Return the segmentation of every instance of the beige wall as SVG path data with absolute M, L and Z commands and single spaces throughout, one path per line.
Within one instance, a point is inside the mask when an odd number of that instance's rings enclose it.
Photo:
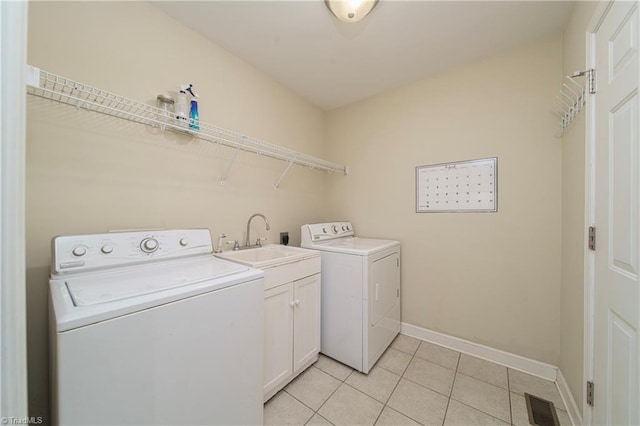
M 326 197 L 328 180 L 345 178 L 294 166 L 278 191 L 272 188 L 286 164 L 282 162 L 242 153 L 224 187 L 218 183 L 232 154 L 231 150 L 170 133 L 162 134 L 157 130 L 104 117 L 28 96 L 27 172 L 27 253 L 30 413 L 47 416 L 47 283 L 50 260 L 50 240 L 54 235 L 105 232 L 111 229 L 202 227 L 209 228 L 214 236 L 224 231 L 232 239 L 243 239 L 248 216 L 257 211 L 267 214 L 272 226 L 270 233 L 265 231 L 263 223 L 254 220 L 253 235 L 265 236 L 277 244 L 280 231 L 290 231 L 292 244 L 299 244 L 301 224 L 326 219 Z M 263 74 L 179 24 L 155 8 L 143 3 L 46 3 L 32 2 L 29 8 L 29 64 L 108 90 L 153 104 L 158 93 L 176 88 L 178 84 L 192 82 L 200 95 L 201 120 L 324 158 L 325 117 L 323 113 Z
M 329 113 L 327 138 L 330 156 L 339 158 L 351 166 L 349 179 L 331 181 L 330 193 L 335 219 L 352 219 L 358 234 L 397 239 L 402 242 L 402 321 L 556 365 L 559 361 L 561 172 L 561 141 L 555 137 L 556 121 L 551 113 L 561 80 L 562 64 L 561 37 L 548 40 L 417 82 Z M 495 213 L 415 213 L 415 166 L 494 156 L 498 157 L 498 189 L 499 211 Z
M 584 359 L 583 355 L 584 335 L 584 275 L 585 219 L 585 117 L 583 113 L 564 134 L 562 140 L 562 272 L 560 334 L 560 369 L 568 384 L 580 410 L 582 412 L 583 378 Z M 586 69 L 586 28 L 598 4 L 597 2 L 576 2 L 569 22 L 563 34 L 563 65 L 564 75 L 569 75 L 574 72 Z

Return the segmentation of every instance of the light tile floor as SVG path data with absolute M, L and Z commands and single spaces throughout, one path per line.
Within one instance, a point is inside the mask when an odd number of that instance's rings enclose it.
M 321 354 L 319 360 L 264 405 L 264 425 L 462 425 L 529 425 L 524 392 L 554 402 L 561 426 L 572 425 L 555 383 L 439 346 L 400 334 L 367 376 Z

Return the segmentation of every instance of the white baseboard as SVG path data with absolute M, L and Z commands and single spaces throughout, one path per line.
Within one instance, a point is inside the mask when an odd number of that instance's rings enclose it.
M 557 387 L 559 391 L 561 397 L 567 409 L 567 414 L 568 414 L 573 425 L 583 425 L 583 419 L 580 413 L 579 409 L 567 383 L 560 369 L 558 369 L 558 374 L 556 382 Z
M 558 368 L 552 365 L 541 362 L 479 344 L 466 340 L 405 323 L 401 323 L 401 333 L 413 337 L 432 343 L 436 344 L 489 361 L 536 376 L 556 382 L 558 375 Z

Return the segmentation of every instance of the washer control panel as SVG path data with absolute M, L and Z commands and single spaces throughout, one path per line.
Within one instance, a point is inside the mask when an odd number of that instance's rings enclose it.
M 53 257 L 52 274 L 61 274 L 73 271 L 82 271 L 147 262 L 162 259 L 166 260 L 174 258 L 200 254 L 210 254 L 213 250 L 209 229 L 190 229 L 188 230 L 161 230 L 116 232 L 101 234 L 92 234 L 55 237 L 52 241 L 52 253 Z
M 350 222 L 331 222 L 327 223 L 323 223 L 303 225 L 301 231 L 302 243 L 303 247 L 306 244 L 344 237 L 353 236 L 354 232 L 353 228 Z

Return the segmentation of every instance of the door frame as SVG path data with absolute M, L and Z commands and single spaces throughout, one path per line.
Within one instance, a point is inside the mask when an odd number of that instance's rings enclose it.
M 584 289 L 584 362 L 582 403 L 583 409 L 583 424 L 592 425 L 592 407 L 586 403 L 587 381 L 592 381 L 594 376 L 595 308 L 595 252 L 588 249 L 588 226 L 595 226 L 595 170 L 594 163 L 595 159 L 596 137 L 595 129 L 597 96 L 591 94 L 586 106 L 585 124 L 586 128 L 585 167 L 585 222 L 586 228 L 584 232 L 584 274 L 585 278 Z M 599 3 L 586 29 L 586 69 L 596 68 L 596 52 L 595 47 L 596 35 L 615 0 L 608 0 Z
M 0 134 L 2 142 L 0 146 L 0 242 L 0 343 L 3 349 L 0 355 L 0 416 L 5 424 L 14 420 L 23 421 L 28 417 L 27 366 L 25 256 L 25 158 L 26 136 L 26 74 L 28 5 L 26 0 L 12 2 L 0 1 L 0 39 L 2 54 L 0 61 Z

